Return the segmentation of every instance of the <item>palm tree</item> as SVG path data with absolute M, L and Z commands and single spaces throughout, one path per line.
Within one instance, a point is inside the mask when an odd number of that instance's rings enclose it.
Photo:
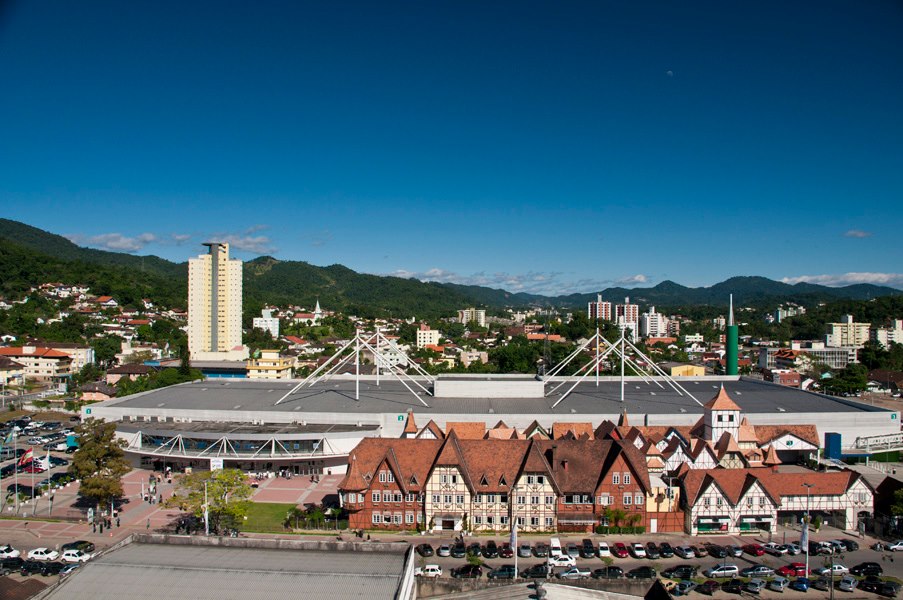
M 299 520 L 305 518 L 306 514 L 304 510 L 296 506 L 292 508 L 287 512 L 285 521 L 284 522 L 284 526 L 288 528 L 292 528 L 292 523 L 294 523 L 294 529 L 299 529 Z

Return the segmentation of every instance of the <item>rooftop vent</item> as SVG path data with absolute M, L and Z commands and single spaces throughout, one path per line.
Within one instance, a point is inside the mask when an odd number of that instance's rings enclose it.
M 239 403 L 239 405 L 235 405 L 233 408 L 233 410 L 236 410 L 242 407 L 241 406 Z
M 686 413 L 687 412 L 685 408 L 682 407 L 678 410 L 682 413 Z
M 574 414 L 577 412 L 574 408 L 571 408 L 570 411 L 573 415 Z
M 297 406 L 292 410 L 295 411 L 296 411 L 300 410 L 301 406 Z
M 489 408 L 488 412 L 491 414 L 495 412 L 494 409 L 495 408 Z
M 655 392 L 650 392 L 651 397 L 652 396 L 655 396 L 656 395 Z
M 201 391 L 208 391 L 208 388 L 204 387 L 206 388 L 202 388 Z
M 163 403 L 159 403 L 157 406 L 159 409 L 159 407 L 163 407 L 167 404 Z
M 787 410 L 782 407 L 777 407 L 777 410 L 780 412 L 787 412 L 785 411 Z

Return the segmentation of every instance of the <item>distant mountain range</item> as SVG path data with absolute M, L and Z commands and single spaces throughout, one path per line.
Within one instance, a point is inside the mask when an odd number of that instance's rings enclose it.
M 357 273 L 341 265 L 318 267 L 302 261 L 282 261 L 265 256 L 244 263 L 244 291 L 250 306 L 265 303 L 312 306 L 318 298 L 324 307 L 367 315 L 386 314 L 399 317 L 427 317 L 453 314 L 456 309 L 477 305 L 493 308 L 539 306 L 579 308 L 596 299 L 596 293 L 574 294 L 551 297 L 488 288 Z M 97 292 L 126 295 L 131 299 L 150 296 L 177 306 L 184 306 L 187 286 L 187 263 L 176 263 L 154 256 L 140 256 L 81 247 L 65 238 L 16 221 L 0 219 L 0 293 L 14 293 L 35 284 L 53 280 L 90 284 Z M 601 291 L 603 299 L 618 303 L 628 296 L 634 304 L 668 307 L 699 305 L 725 306 L 731 293 L 736 305 L 762 305 L 793 301 L 803 304 L 842 299 L 865 300 L 882 296 L 903 295 L 900 290 L 867 284 L 833 287 L 802 283 L 791 285 L 761 277 L 744 276 L 732 278 L 709 287 L 689 288 L 668 280 L 647 288 L 609 288 Z

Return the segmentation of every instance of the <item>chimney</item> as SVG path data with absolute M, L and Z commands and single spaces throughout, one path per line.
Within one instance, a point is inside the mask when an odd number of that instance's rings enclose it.
M 563 460 L 562 463 L 563 468 L 566 472 L 568 469 L 568 460 Z

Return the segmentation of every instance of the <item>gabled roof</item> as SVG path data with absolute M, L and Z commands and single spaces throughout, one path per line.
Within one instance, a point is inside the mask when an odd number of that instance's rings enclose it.
M 399 487 L 407 492 L 420 491 L 432 466 L 432 462 L 443 441 L 438 440 L 383 438 L 364 438 L 352 452 L 349 458 L 349 467 L 345 477 L 339 485 L 339 489 L 358 491 L 367 488 L 383 463 L 387 464 L 394 474 Z M 362 488 L 361 479 L 366 484 Z M 418 483 L 412 484 L 412 480 Z
M 629 427 L 629 425 L 626 407 L 622 410 L 617 423 L 617 427 Z
M 579 438 L 582 434 L 587 433 L 592 439 L 593 435 L 593 430 L 592 423 L 586 422 L 557 422 L 552 425 L 553 438 L 557 439 L 565 437 L 568 433 L 572 433 L 574 438 Z
M 745 493 L 758 479 L 751 474 L 749 469 L 706 469 L 704 470 L 691 470 L 682 476 L 686 501 L 691 506 L 695 504 L 700 496 L 713 485 L 718 488 L 730 504 L 736 506 Z M 772 500 L 779 505 L 781 500 L 772 494 Z
M 346 475 L 339 485 L 339 489 L 357 491 L 361 491 L 365 490 L 370 486 L 361 473 L 357 463 L 356 453 L 352 453 Z
M 523 430 L 523 437 L 528 438 L 551 439 L 551 436 L 547 430 L 538 423 L 535 419 L 528 427 Z
M 485 422 L 446 422 L 446 436 L 454 431 L 460 439 L 482 439 L 486 433 L 486 426 Z
M 486 440 L 462 440 L 458 442 L 465 464 L 465 471 L 472 484 L 471 490 L 476 493 L 490 493 L 509 492 L 510 488 L 516 481 L 524 456 L 531 442 L 526 440 L 503 440 L 490 439 Z M 479 485 L 485 479 L 488 485 Z
M 774 440 L 786 434 L 792 435 L 817 447 L 820 446 L 817 427 L 813 424 L 800 424 L 796 425 L 756 425 L 755 429 L 760 447 L 766 445 Z
M 740 411 L 741 409 L 730 397 L 722 385 L 719 391 L 704 407 L 705 409 L 712 410 L 719 410 Z
M 715 451 L 716 455 L 719 460 L 723 459 L 727 454 L 732 453 L 742 455 L 742 452 L 732 434 L 728 432 L 724 432 L 718 441 L 715 446 Z
M 536 440 L 534 442 L 551 468 L 551 474 L 558 486 L 559 493 L 568 494 L 574 493 L 593 494 L 597 487 L 602 468 L 614 442 L 607 440 L 596 440 L 582 441 L 566 439 Z
M 750 424 L 746 416 L 744 416 L 741 421 L 738 430 L 738 439 L 739 443 L 758 443 L 758 439 L 756 433 L 756 427 Z
M 612 439 L 620 439 L 620 435 L 617 431 L 617 426 L 611 421 L 605 420 L 595 429 L 594 434 L 595 439 L 604 439 L 608 437 Z
M 436 439 L 441 440 L 445 439 L 446 435 L 438 425 L 431 419 L 417 435 L 417 439 L 423 437 L 425 431 L 431 432 Z
M 780 465 L 782 462 L 778 456 L 776 448 L 772 444 L 766 447 L 764 456 L 762 461 L 765 466 L 771 466 Z

